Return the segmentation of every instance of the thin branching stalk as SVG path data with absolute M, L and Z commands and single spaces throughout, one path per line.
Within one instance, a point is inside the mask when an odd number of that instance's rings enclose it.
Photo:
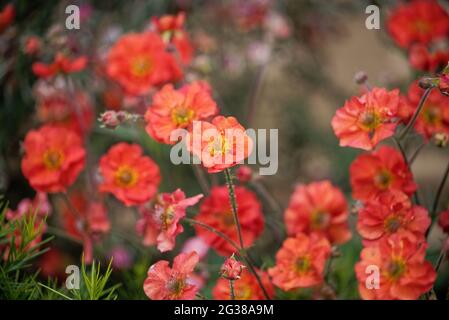
M 411 165 L 408 160 L 406 153 L 399 139 L 395 137 L 393 137 L 393 140 L 396 144 L 401 153 L 404 160 L 409 170 L 412 175 L 412 179 L 414 180 L 413 175 L 413 173 L 411 169 Z M 418 194 L 418 190 L 417 189 L 413 195 L 414 200 L 417 205 L 420 205 L 420 202 Z
M 235 190 L 234 185 L 232 180 L 232 176 L 231 172 L 229 168 L 226 168 L 224 171 L 226 182 L 228 189 L 231 207 L 235 225 L 236 225 L 240 246 L 244 251 L 244 244 L 242 234 L 241 227 L 238 216 L 238 212 L 237 203 L 235 195 Z
M 235 300 L 234 284 L 234 280 L 229 280 L 230 292 L 230 300 Z
M 447 179 L 449 175 L 449 163 L 448 163 L 442 179 L 438 187 L 437 191 L 432 207 L 431 215 L 432 219 L 434 219 L 437 213 L 438 205 L 440 201 L 440 198 L 444 189 L 445 184 Z
M 423 107 L 424 106 L 428 96 L 432 90 L 433 88 L 434 87 L 429 87 L 431 88 L 426 89 L 420 100 L 416 110 L 411 119 L 407 125 L 400 134 L 398 138 L 399 140 L 403 140 L 407 135 L 410 130 L 414 125 Z

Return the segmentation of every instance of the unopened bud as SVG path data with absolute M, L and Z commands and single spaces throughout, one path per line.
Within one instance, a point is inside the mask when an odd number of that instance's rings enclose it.
M 435 87 L 438 85 L 438 78 L 430 77 L 424 77 L 420 79 L 418 83 L 419 87 L 423 88 L 421 89 L 426 89 L 430 88 Z
M 368 75 L 364 71 L 360 71 L 356 73 L 354 77 L 354 82 L 355 80 L 356 84 L 361 85 L 365 84 L 368 79 Z
M 224 278 L 228 280 L 236 280 L 240 279 L 241 274 L 245 266 L 240 262 L 235 259 L 234 255 L 230 256 L 232 257 L 226 259 L 222 266 L 220 270 L 220 275 Z
M 249 182 L 252 178 L 253 174 L 252 170 L 249 166 L 243 165 L 237 169 L 236 174 L 237 179 L 242 183 L 244 183 Z
M 441 93 L 447 96 L 449 96 L 449 74 L 441 74 L 437 82 L 438 87 Z
M 122 123 L 126 120 L 126 115 L 127 114 L 122 111 L 118 112 L 110 110 L 105 112 L 101 114 L 98 120 L 101 122 L 103 128 L 104 127 L 110 129 L 115 129 Z

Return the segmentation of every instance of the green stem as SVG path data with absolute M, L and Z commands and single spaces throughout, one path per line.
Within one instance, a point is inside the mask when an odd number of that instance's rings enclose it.
M 229 280 L 230 290 L 230 300 L 235 300 L 234 284 L 234 281 L 233 280 Z
M 447 179 L 449 175 L 449 162 L 448 164 L 443 177 L 438 187 L 436 195 L 433 203 L 431 215 L 432 215 L 432 219 L 434 219 L 438 208 L 439 201 Z
M 241 229 L 241 227 L 238 216 L 237 203 L 236 199 L 235 194 L 234 184 L 233 184 L 231 172 L 229 168 L 226 168 L 224 171 L 226 182 L 228 189 L 231 207 L 235 225 L 236 225 L 240 246 L 240 248 L 244 250 L 244 244 Z
M 413 175 L 411 168 L 411 164 L 409 162 L 405 151 L 399 139 L 395 137 L 393 137 L 393 139 L 401 153 L 404 160 L 409 170 L 412 175 L 413 180 L 414 180 Z M 418 191 L 416 190 L 414 194 L 413 193 L 414 200 L 417 205 L 420 205 L 420 203 L 418 195 Z
M 432 91 L 433 87 L 429 87 L 431 88 L 426 89 L 419 102 L 418 106 L 413 115 L 412 118 L 404 129 L 400 134 L 399 136 L 399 140 L 403 140 L 406 136 L 415 123 L 424 105 L 427 98 L 431 91 Z

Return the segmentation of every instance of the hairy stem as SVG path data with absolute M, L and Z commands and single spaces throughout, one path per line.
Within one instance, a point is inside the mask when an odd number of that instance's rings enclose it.
M 234 280 L 229 280 L 230 292 L 230 300 L 235 300 L 234 284 Z
M 226 168 L 224 171 L 226 182 L 228 189 L 231 207 L 235 225 L 236 225 L 237 229 L 238 236 L 241 249 L 244 249 L 244 244 L 241 229 L 241 227 L 238 216 L 237 203 L 235 195 L 235 190 L 234 185 L 232 180 L 232 176 L 231 172 L 229 168 Z
M 431 88 L 426 89 L 420 100 L 416 110 L 415 111 L 411 119 L 407 125 L 400 134 L 399 136 L 399 140 L 403 140 L 406 136 L 415 123 L 424 105 L 427 98 L 431 91 L 432 91 L 433 87 L 429 87 Z
M 449 175 L 449 162 L 448 164 L 443 177 L 438 187 L 437 191 L 433 204 L 431 214 L 432 219 L 434 219 L 436 215 L 440 198 L 444 189 L 445 184 L 447 179 Z

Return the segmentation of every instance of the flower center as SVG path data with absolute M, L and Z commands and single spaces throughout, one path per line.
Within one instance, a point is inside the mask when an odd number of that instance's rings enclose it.
M 187 127 L 191 122 L 195 114 L 193 110 L 189 108 L 180 107 L 176 107 L 171 114 L 173 124 L 174 122 L 177 126 L 182 127 Z
M 43 160 L 46 167 L 46 168 L 54 170 L 58 169 L 61 167 L 63 160 L 63 155 L 60 151 L 54 150 L 48 150 L 44 153 Z
M 429 33 L 430 29 L 431 29 L 427 21 L 419 20 L 418 20 L 414 22 L 414 26 L 416 31 L 424 34 Z
M 185 279 L 182 277 L 174 277 L 168 281 L 167 286 L 167 287 L 170 292 L 172 297 L 175 298 L 179 298 L 182 294 L 186 284 Z
M 164 210 L 160 216 L 160 219 L 162 227 L 163 230 L 167 230 L 170 225 L 171 225 L 175 217 L 175 215 L 174 210 L 172 206 L 167 207 L 169 208 L 164 209 Z
M 221 134 L 217 140 L 217 136 L 210 138 L 209 145 L 208 144 L 209 152 L 211 157 L 215 157 L 217 155 L 224 155 L 230 149 L 230 145 L 226 138 L 222 135 Z
M 139 57 L 135 57 L 131 64 L 131 72 L 134 76 L 139 77 L 144 77 L 148 75 L 151 71 L 153 66 L 151 59 L 147 56 L 137 56 Z
M 327 227 L 330 221 L 330 215 L 326 212 L 324 212 L 319 210 L 315 210 L 311 215 L 311 225 L 312 229 L 319 230 L 323 229 Z
M 127 188 L 131 187 L 136 184 L 138 179 L 138 175 L 137 171 L 128 167 L 124 166 L 119 168 L 116 173 L 115 180 L 116 178 L 116 183 L 121 187 Z
M 297 272 L 302 274 L 307 272 L 310 268 L 311 264 L 309 257 L 305 256 L 301 257 L 298 257 L 295 262 L 295 269 Z
M 401 259 L 396 259 L 391 261 L 387 269 L 388 274 L 389 276 L 392 280 L 396 280 L 400 278 L 404 273 L 406 270 L 406 266 L 405 262 Z
M 362 128 L 367 131 L 372 131 L 378 127 L 380 125 L 381 119 L 379 115 L 373 111 L 369 110 L 367 110 L 360 115 L 359 120 Z
M 386 170 L 381 170 L 374 178 L 374 182 L 377 187 L 382 190 L 383 190 L 387 189 L 390 185 L 392 181 L 392 177 L 393 178 L 390 172 Z
M 229 212 L 222 213 L 222 220 L 223 224 L 227 227 L 230 227 L 234 225 L 234 218 L 232 212 L 229 211 Z
M 387 218 L 384 223 L 384 228 L 390 233 L 395 233 L 401 226 L 401 222 L 400 218 L 396 215 L 392 215 L 388 217 Z
M 442 119 L 441 115 L 441 111 L 438 107 L 432 106 L 427 106 L 423 111 L 422 116 L 425 123 L 432 125 L 437 125 L 441 123 L 441 119 Z

